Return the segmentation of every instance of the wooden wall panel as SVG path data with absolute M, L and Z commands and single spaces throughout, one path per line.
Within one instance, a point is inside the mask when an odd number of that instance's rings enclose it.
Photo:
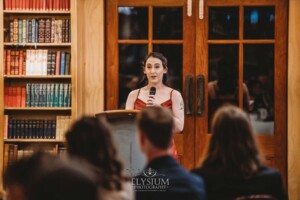
M 300 0 L 290 0 L 289 5 L 289 30 L 288 53 L 288 185 L 289 199 L 294 200 L 300 199 L 300 134 L 300 122 L 299 124 L 300 116 L 300 52 L 300 36 L 299 32 L 300 28 Z
M 78 117 L 85 114 L 94 114 L 103 111 L 104 105 L 104 35 L 104 0 L 78 0 L 77 4 L 78 22 L 78 61 L 77 75 L 78 79 L 77 82 L 78 94 L 77 98 L 78 112 Z

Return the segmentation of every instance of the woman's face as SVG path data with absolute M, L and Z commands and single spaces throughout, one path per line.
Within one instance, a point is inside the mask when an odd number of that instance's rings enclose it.
M 149 57 L 147 61 L 146 62 L 144 69 L 144 72 L 148 79 L 148 83 L 155 84 L 162 83 L 163 77 L 164 74 L 167 73 L 167 69 L 163 67 L 162 61 L 160 59 L 152 57 Z

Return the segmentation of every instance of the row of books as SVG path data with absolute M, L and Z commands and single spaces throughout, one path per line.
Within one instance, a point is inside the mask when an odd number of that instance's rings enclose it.
M 71 42 L 71 23 L 70 19 L 66 19 L 44 18 L 22 19 L 15 18 L 9 22 L 10 38 L 9 36 L 10 42 L 17 43 L 66 43 Z
M 4 86 L 4 106 L 7 107 L 71 107 L 71 84 L 67 83 L 27 83 L 26 86 Z
M 4 49 L 4 63 L 5 67 L 4 67 L 6 75 L 70 75 L 70 62 L 71 56 L 69 52 L 63 51 L 57 50 L 59 51 L 50 51 L 46 49 L 30 50 L 32 49 L 22 50 L 16 50 Z
M 8 166 L 16 161 L 21 158 L 31 156 L 36 150 L 35 148 L 30 146 L 28 147 L 23 147 L 22 145 L 18 144 L 9 143 L 5 143 L 4 146 L 4 155 L 3 159 L 4 169 L 8 168 L 6 167 Z M 55 144 L 54 146 L 47 149 L 44 149 L 43 151 L 56 155 L 60 157 L 65 157 L 65 156 L 67 153 L 67 148 L 61 145 Z
M 70 9 L 70 0 L 5 0 L 4 9 L 7 10 L 36 10 L 63 11 L 69 11 Z
M 5 115 L 4 118 L 4 126 L 3 135 L 4 139 L 49 139 L 64 140 L 64 134 L 68 129 L 70 125 L 71 121 L 71 116 L 56 116 L 56 120 L 51 120 L 29 119 L 15 119 L 11 116 Z

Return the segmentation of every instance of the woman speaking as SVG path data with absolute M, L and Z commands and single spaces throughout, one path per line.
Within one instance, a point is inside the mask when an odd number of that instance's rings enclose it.
M 174 132 L 180 132 L 183 130 L 184 122 L 184 106 L 182 97 L 179 91 L 173 89 L 167 86 L 167 75 L 168 69 L 167 64 L 167 60 L 161 53 L 155 52 L 150 52 L 146 57 L 143 63 L 143 69 L 144 77 L 142 81 L 146 83 L 144 86 L 129 93 L 126 104 L 126 109 L 134 109 L 139 110 L 146 106 L 159 106 L 168 107 L 172 111 L 175 124 Z M 174 145 L 172 145 L 172 153 L 174 157 L 177 157 L 177 153 L 176 149 Z

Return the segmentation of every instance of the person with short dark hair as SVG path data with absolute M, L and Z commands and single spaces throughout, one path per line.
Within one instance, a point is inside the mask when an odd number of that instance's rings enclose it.
M 117 152 L 114 141 L 113 140 L 110 126 L 104 118 L 99 119 L 91 116 L 84 116 L 74 123 L 66 134 L 66 139 L 68 148 L 68 152 L 70 156 L 83 158 L 95 167 L 99 184 L 100 191 L 102 198 L 106 200 L 111 199 L 115 199 L 130 200 L 134 199 L 134 194 L 132 185 L 128 178 L 123 175 L 123 163 L 118 159 Z
M 140 113 L 137 116 L 137 123 L 138 127 L 140 148 L 146 157 L 147 165 L 143 171 L 138 176 L 134 177 L 132 181 L 136 191 L 136 196 L 137 200 L 154 200 L 165 199 L 180 200 L 184 199 L 193 200 L 200 200 L 205 199 L 205 193 L 202 179 L 193 175 L 180 166 L 174 158 L 169 155 L 168 149 L 172 140 L 174 122 L 172 114 L 170 110 L 166 108 L 157 106 L 150 106 L 142 109 Z
M 254 195 L 269 196 L 274 199 L 283 200 L 288 199 L 283 185 L 281 176 L 279 172 L 271 168 L 265 166 L 263 162 L 263 157 L 258 148 L 252 126 L 250 122 L 249 117 L 246 113 L 237 107 L 228 105 L 218 109 L 213 118 L 212 127 L 212 136 L 206 157 L 201 167 L 192 171 L 192 172 L 204 178 L 208 200 L 215 200 L 222 199 L 226 200 L 242 197 Z

